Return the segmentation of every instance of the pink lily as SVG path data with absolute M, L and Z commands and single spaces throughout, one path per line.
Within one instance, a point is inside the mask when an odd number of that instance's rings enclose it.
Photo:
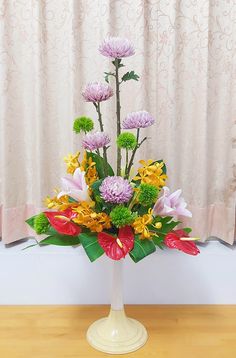
M 156 216 L 179 216 L 192 217 L 192 213 L 188 210 L 186 208 L 187 204 L 184 199 L 181 195 L 183 191 L 179 189 L 172 193 L 170 193 L 170 189 L 167 187 L 163 187 L 163 195 L 159 198 L 154 206 L 153 210 L 153 214 Z
M 59 193 L 57 197 L 59 198 L 65 195 L 69 196 L 75 200 L 80 202 L 83 201 L 90 201 L 90 198 L 88 192 L 88 185 L 86 184 L 85 177 L 85 173 L 83 170 L 82 172 L 80 168 L 77 168 L 74 173 L 72 178 L 66 177 L 61 178 L 62 186 L 63 190 Z

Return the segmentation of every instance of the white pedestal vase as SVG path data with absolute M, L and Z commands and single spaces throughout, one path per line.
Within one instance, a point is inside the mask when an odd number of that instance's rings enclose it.
M 90 326 L 87 332 L 87 340 L 90 345 L 96 349 L 103 352 L 113 354 L 122 354 L 132 352 L 139 349 L 146 343 L 148 336 L 145 327 L 139 322 L 126 316 L 124 309 L 123 301 L 122 278 L 123 264 L 123 260 L 112 262 L 113 268 L 112 287 L 111 308 L 108 317 L 97 320 Z

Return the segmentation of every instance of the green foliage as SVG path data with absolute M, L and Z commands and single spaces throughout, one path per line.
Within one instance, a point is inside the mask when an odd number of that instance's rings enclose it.
M 139 194 L 138 199 L 141 204 L 145 206 L 149 206 L 153 204 L 156 200 L 158 195 L 158 188 L 155 186 L 150 184 L 144 183 L 140 185 L 140 190 Z
M 131 71 L 126 73 L 122 76 L 122 81 L 125 82 L 130 80 L 134 80 L 138 81 L 139 79 L 139 75 L 134 72 L 135 71 Z
M 185 234 L 187 234 L 191 233 L 192 229 L 187 227 L 185 228 L 181 229 L 187 233 Z
M 135 235 L 134 248 L 130 252 L 129 254 L 133 261 L 136 263 L 138 262 L 147 256 L 151 254 L 156 251 L 156 249 L 155 245 L 152 240 L 144 239 L 139 239 L 138 235 Z
M 73 129 L 76 134 L 80 133 L 81 131 L 86 133 L 91 131 L 94 127 L 94 123 L 92 119 L 83 116 L 83 117 L 78 118 L 74 120 Z
M 41 234 L 47 233 L 48 230 L 50 226 L 49 222 L 47 218 L 44 213 L 41 213 L 36 216 L 35 216 L 34 220 L 33 227 L 36 233 L 40 235 Z
M 38 216 L 36 215 L 31 217 L 25 221 L 33 230 L 34 228 L 34 224 L 35 218 Z
M 49 236 L 43 240 L 39 242 L 39 245 L 47 245 L 66 246 L 73 246 L 78 245 L 80 244 L 80 240 L 78 236 L 60 235 L 62 234 L 55 234 Z
M 104 72 L 105 76 L 104 78 L 107 83 L 109 83 L 109 77 L 112 76 L 113 76 L 114 78 L 115 74 L 111 72 Z
M 105 163 L 105 160 L 99 155 L 95 153 L 89 152 L 87 150 L 87 158 L 91 157 L 94 163 L 95 161 L 96 165 L 96 169 L 98 173 L 98 175 L 100 179 L 105 177 L 104 169 L 105 165 L 106 164 L 107 164 L 108 174 L 108 176 L 113 176 L 114 174 L 114 172 L 112 168 L 109 164 L 110 163 Z
M 80 241 L 85 251 L 91 262 L 95 261 L 98 258 L 102 255 L 103 255 L 104 251 L 100 245 L 99 244 L 97 238 L 97 233 L 90 232 L 88 233 L 82 233 L 79 235 Z
M 136 214 L 132 213 L 131 210 L 126 207 L 122 205 L 119 205 L 112 209 L 112 210 L 110 214 L 110 217 L 113 224 L 118 228 L 122 227 L 126 225 L 130 225 L 134 220 L 136 216 Z
M 121 63 L 122 59 L 114 59 L 116 60 L 112 61 L 112 63 L 115 67 L 116 65 L 117 64 L 118 64 L 118 68 L 124 67 L 125 65 Z
M 162 237 L 154 236 L 152 236 L 153 241 L 155 245 L 159 247 L 159 248 L 163 250 L 164 246 L 164 237 L 162 234 Z
M 135 135 L 129 132 L 124 132 L 120 134 L 117 139 L 117 144 L 119 148 L 123 148 L 128 150 L 132 150 L 136 147 L 137 143 L 137 141 Z
M 153 240 L 154 244 L 162 248 L 163 245 L 161 244 L 164 242 L 165 236 L 175 228 L 180 222 L 178 221 L 174 221 L 172 217 L 161 217 L 157 216 L 154 220 L 152 225 L 149 225 L 150 230 L 155 231 L 157 235 L 153 236 Z M 155 225 L 157 223 L 161 223 L 161 228 L 156 228 Z

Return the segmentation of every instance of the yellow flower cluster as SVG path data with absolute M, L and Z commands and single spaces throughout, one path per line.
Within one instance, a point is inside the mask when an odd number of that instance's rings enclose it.
M 81 152 L 76 152 L 76 154 L 68 154 L 68 156 L 66 157 L 64 157 L 64 162 L 66 163 L 67 167 L 67 173 L 72 174 L 74 174 L 74 172 L 80 165 L 78 160 L 80 153 Z
M 65 195 L 58 199 L 57 196 L 55 196 L 51 198 L 48 196 L 46 197 L 44 201 L 44 205 L 49 209 L 55 209 L 59 211 L 63 211 L 70 207 L 74 207 L 78 205 L 78 203 L 73 202 L 69 202 L 69 197 Z
M 141 159 L 139 163 L 143 165 L 138 170 L 138 175 L 133 178 L 134 181 L 139 181 L 140 179 L 141 183 L 144 183 L 151 184 L 157 187 L 158 189 L 164 186 L 167 178 L 167 176 L 163 171 L 164 163 L 162 162 L 160 163 L 150 159 L 146 161 L 142 160 Z
M 132 225 L 136 234 L 140 234 L 139 238 L 142 239 L 150 239 L 152 235 L 152 232 L 148 229 L 148 225 L 150 225 L 152 223 L 153 219 L 152 213 L 152 209 L 149 209 L 148 213 L 143 215 L 136 218 Z
M 81 170 L 86 172 L 85 178 L 86 180 L 87 185 L 90 185 L 98 179 L 98 174 L 96 168 L 96 163 L 94 162 L 93 161 L 91 157 L 87 158 L 87 154 L 88 153 L 84 152 L 84 157 L 80 164 L 79 160 L 80 152 L 75 153 L 77 154 L 71 155 L 73 154 L 68 154 L 68 156 L 63 158 L 65 163 L 66 163 L 67 167 L 67 173 L 72 174 L 74 174 L 74 171 L 78 168 L 82 169 Z
M 104 230 L 102 229 L 109 229 L 111 226 L 110 220 L 109 216 L 105 213 L 101 212 L 102 213 L 97 213 L 93 211 L 92 207 L 94 203 L 81 202 L 77 207 L 72 210 L 77 213 L 77 217 L 72 220 L 76 223 L 76 224 L 85 226 L 87 228 L 92 232 L 100 232 Z

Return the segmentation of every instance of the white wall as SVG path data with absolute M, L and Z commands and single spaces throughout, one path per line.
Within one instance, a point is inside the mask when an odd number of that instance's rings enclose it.
M 20 250 L 30 243 L 24 243 L 10 248 L 5 248 L 3 244 L 0 245 L 0 304 L 97 304 L 109 302 L 110 288 L 111 261 L 104 257 L 91 264 L 80 247 L 76 249 L 70 248 L 48 247 L 41 248 L 37 247 L 24 251 Z M 217 242 L 211 242 L 201 248 L 201 254 L 195 258 L 173 250 L 160 251 L 146 258 L 138 264 L 134 264 L 129 258 L 125 261 L 124 274 L 124 293 L 125 303 L 148 303 L 177 304 L 181 303 L 194 304 L 236 304 L 236 248 L 227 247 Z

